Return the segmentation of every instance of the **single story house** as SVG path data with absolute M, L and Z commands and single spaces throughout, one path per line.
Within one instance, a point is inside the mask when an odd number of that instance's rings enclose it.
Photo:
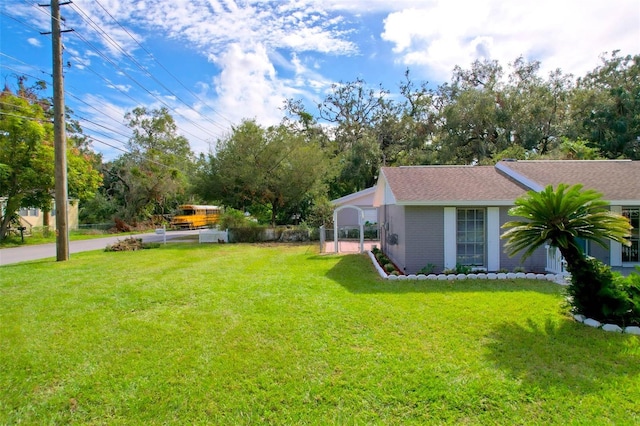
M 596 244 L 585 244 L 586 253 L 614 267 L 632 267 L 640 264 L 639 252 L 640 184 L 640 161 L 621 160 L 563 161 L 553 160 L 526 161 L 504 160 L 493 166 L 428 166 L 382 167 L 375 192 L 373 205 L 379 208 L 379 219 L 381 226 L 381 249 L 407 274 L 415 273 L 430 263 L 436 273 L 454 268 L 459 264 L 491 272 L 522 267 L 529 272 L 558 272 L 557 254 L 554 249 L 541 248 L 523 262 L 520 254 L 510 258 L 504 251 L 505 241 L 500 239 L 503 223 L 514 219 L 507 214 L 515 200 L 530 190 L 539 191 L 549 184 L 581 184 L 586 188 L 596 189 L 610 204 L 610 209 L 628 217 L 633 227 L 630 248 L 611 241 L 606 249 Z

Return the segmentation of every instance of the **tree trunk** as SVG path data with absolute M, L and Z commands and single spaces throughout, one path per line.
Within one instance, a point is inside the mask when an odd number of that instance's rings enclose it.
M 8 229 L 10 224 L 10 221 L 12 217 L 18 209 L 21 201 L 20 197 L 13 196 L 9 196 L 6 203 L 4 215 L 0 224 L 0 242 L 6 238 Z
M 49 236 L 50 226 L 50 208 L 46 207 L 42 208 L 43 220 L 43 234 L 44 238 Z

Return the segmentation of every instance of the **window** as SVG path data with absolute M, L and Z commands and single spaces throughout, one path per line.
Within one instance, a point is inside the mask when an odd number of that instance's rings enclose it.
M 18 214 L 19 212 L 19 215 L 24 217 L 28 216 L 32 216 L 36 217 L 39 216 L 39 209 L 35 208 L 20 208 Z
M 622 215 L 629 220 L 633 228 L 631 231 L 631 239 L 630 237 L 631 246 L 622 246 L 622 262 L 640 262 L 640 237 L 639 233 L 640 223 L 640 208 L 622 208 Z
M 485 213 L 484 209 L 457 209 L 456 259 L 456 263 L 468 266 L 485 266 L 486 233 L 485 226 Z

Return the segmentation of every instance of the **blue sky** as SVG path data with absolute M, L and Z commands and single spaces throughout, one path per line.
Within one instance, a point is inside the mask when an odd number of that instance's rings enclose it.
M 124 125 L 124 114 L 137 106 L 167 107 L 195 152 L 206 152 L 244 118 L 254 118 L 263 125 L 276 124 L 282 117 L 281 107 L 286 98 L 302 99 L 310 109 L 323 99 L 332 84 L 363 78 L 368 84 L 396 91 L 407 67 L 416 81 L 428 81 L 434 86 L 449 80 L 455 64 L 467 69 L 474 59 L 496 59 L 505 67 L 519 56 L 542 62 L 542 76 L 557 68 L 579 76 L 598 66 L 600 54 L 618 49 L 624 54 L 640 54 L 640 3 L 636 0 L 613 0 L 609 2 L 589 0 L 392 0 L 190 0 L 77 0 L 61 8 L 66 28 L 75 30 L 64 34 L 65 59 L 70 65 L 65 72 L 66 101 L 87 133 L 95 137 L 94 149 L 109 159 L 121 154 L 130 132 Z M 16 74 L 51 82 L 51 37 L 39 33 L 51 30 L 49 10 L 30 0 L 1 1 L 0 11 L 1 37 L 0 72 L 4 81 L 14 85 Z

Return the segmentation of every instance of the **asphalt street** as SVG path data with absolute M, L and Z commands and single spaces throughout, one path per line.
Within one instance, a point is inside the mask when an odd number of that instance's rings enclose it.
M 27 261 L 51 258 L 54 262 L 56 255 L 56 243 L 48 243 L 50 244 L 35 245 L 20 247 L 0 249 L 0 266 Z M 74 253 L 95 250 L 102 250 L 108 245 L 130 237 L 141 238 L 145 242 L 164 242 L 164 235 L 153 233 L 145 233 L 147 234 L 127 235 L 122 235 L 88 240 L 70 241 L 69 246 L 70 259 Z M 190 241 L 194 241 L 192 236 L 198 235 L 198 230 L 185 231 L 180 230 L 166 232 L 166 241 L 179 241 L 191 237 Z

